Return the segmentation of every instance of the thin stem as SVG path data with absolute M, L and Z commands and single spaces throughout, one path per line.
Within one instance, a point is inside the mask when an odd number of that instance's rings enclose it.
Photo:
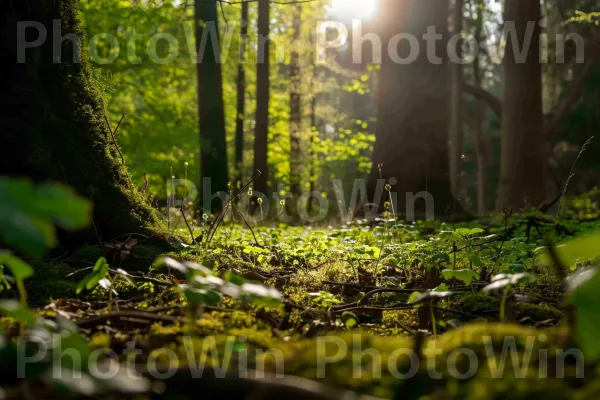
M 505 308 L 507 297 L 511 287 L 511 285 L 508 285 L 505 289 L 503 294 L 500 306 L 500 321 L 503 322 L 505 321 Z
M 432 323 L 432 330 L 434 338 L 434 340 L 437 336 L 437 331 L 435 315 L 434 308 L 432 304 L 430 304 L 430 311 Z

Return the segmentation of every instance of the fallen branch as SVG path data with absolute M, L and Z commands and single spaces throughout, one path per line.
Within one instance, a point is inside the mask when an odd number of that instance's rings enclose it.
M 113 319 L 119 319 L 132 318 L 157 322 L 186 323 L 184 318 L 160 314 L 157 314 L 139 311 L 120 311 L 97 316 L 77 321 L 74 323 L 80 327 L 87 327 L 99 325 Z

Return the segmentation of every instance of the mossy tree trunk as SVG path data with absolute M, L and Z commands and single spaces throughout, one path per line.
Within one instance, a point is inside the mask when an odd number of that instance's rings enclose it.
M 132 180 L 122 162 L 105 120 L 105 106 L 93 81 L 86 55 L 71 40 L 65 39 L 60 47 L 62 54 L 61 60 L 53 47 L 53 23 L 60 22 L 62 35 L 74 34 L 81 39 L 82 32 L 76 16 L 76 0 L 7 0 L 0 3 L 0 68 L 3 72 L 0 102 L 0 171 L 1 175 L 29 177 L 35 181 L 61 181 L 73 187 L 80 195 L 94 202 L 94 226 L 86 232 L 63 240 L 69 247 L 75 242 L 96 242 L 100 236 L 104 242 L 128 233 L 150 233 L 158 221 L 156 212 L 149 206 Z M 25 63 L 18 63 L 17 55 L 22 45 L 18 43 L 18 28 L 23 26 L 23 21 L 33 21 L 42 24 L 47 33 L 47 40 L 37 47 L 25 49 Z M 35 41 L 39 34 L 37 28 L 27 28 L 24 39 L 29 42 Z

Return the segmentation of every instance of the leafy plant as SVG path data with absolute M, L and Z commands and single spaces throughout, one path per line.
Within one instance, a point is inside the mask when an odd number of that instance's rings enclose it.
M 435 315 L 434 310 L 434 303 L 438 300 L 452 296 L 454 293 L 450 291 L 434 291 L 436 290 L 422 293 L 418 292 L 413 292 L 409 298 L 407 304 L 413 306 L 418 306 L 424 303 L 428 303 L 429 308 L 431 317 L 432 325 L 433 336 L 437 338 L 437 324 Z
M 600 274 L 598 268 L 588 268 L 579 271 L 567 278 L 567 289 L 568 301 L 572 304 L 577 307 L 577 317 L 575 321 L 575 336 L 578 344 L 586 356 L 593 361 L 600 359 L 600 343 L 597 339 L 596 332 L 600 322 L 600 313 L 598 313 L 598 307 L 600 307 Z
M 323 291 L 308 293 L 312 298 L 313 302 L 324 308 L 329 308 L 337 304 L 341 304 L 341 301 L 333 294 L 329 292 Z
M 131 275 L 122 269 L 112 270 L 104 257 L 100 257 L 92 269 L 92 272 L 83 278 L 78 284 L 76 291 L 77 294 L 81 293 L 84 289 L 91 290 L 98 286 L 98 285 L 108 292 L 109 299 L 108 302 L 108 309 L 112 310 L 113 294 L 118 295 L 118 294 L 114 288 L 114 285 L 117 279 L 123 279 L 128 283 L 135 286 L 135 284 L 131 278 Z
M 31 255 L 39 256 L 47 249 L 55 246 L 56 242 L 55 225 L 68 230 L 73 230 L 85 227 L 89 224 L 91 212 L 91 202 L 79 197 L 68 187 L 58 184 L 43 184 L 36 186 L 26 179 L 16 179 L 0 178 L 0 237 L 5 244 Z
M 492 282 L 483 289 L 483 291 L 488 292 L 499 290 L 503 291 L 500 306 L 500 320 L 505 321 L 505 308 L 508 295 L 512 287 L 521 284 L 528 283 L 534 280 L 534 275 L 527 273 L 503 273 L 497 275 L 492 278 Z
M 180 272 L 184 274 L 186 278 L 186 283 L 179 286 L 189 303 L 193 305 L 199 305 L 203 304 L 212 305 L 217 304 L 221 302 L 222 296 L 226 296 L 248 302 L 265 306 L 272 307 L 278 306 L 281 302 L 282 294 L 275 289 L 258 283 L 248 282 L 243 278 L 232 273 L 228 273 L 225 279 L 220 278 L 210 269 L 204 266 L 190 262 L 179 262 L 171 258 L 166 257 L 158 260 L 157 266 L 165 266 Z
M 479 279 L 479 273 L 470 269 L 464 269 L 456 270 L 446 269 L 442 271 L 442 276 L 447 280 L 456 279 L 463 282 L 466 286 L 470 286 L 474 280 Z

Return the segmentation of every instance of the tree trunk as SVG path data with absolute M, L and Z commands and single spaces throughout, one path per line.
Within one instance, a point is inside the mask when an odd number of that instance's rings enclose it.
M 0 67 L 2 78 L 0 105 L 0 148 L 0 175 L 25 176 L 37 181 L 61 181 L 73 187 L 80 195 L 94 202 L 94 228 L 62 240 L 62 244 L 72 249 L 83 241 L 96 244 L 99 236 L 105 242 L 127 233 L 151 232 L 158 222 L 157 214 L 148 204 L 126 170 L 107 126 L 105 108 L 91 75 L 86 53 L 67 38 L 61 43 L 62 58 L 58 63 L 53 48 L 53 20 L 61 21 L 62 36 L 73 33 L 79 38 L 83 34 L 76 16 L 76 0 L 10 0 L 0 2 Z M 24 47 L 18 44 L 18 24 L 22 21 L 34 21 L 43 25 L 48 34 L 47 40 L 37 47 L 26 49 L 24 63 L 17 63 L 17 55 Z M 37 28 L 27 28 L 25 39 L 30 42 L 38 38 Z
M 402 216 L 407 210 L 406 194 L 427 191 L 433 196 L 436 216 L 440 216 L 454 206 L 451 193 L 448 169 L 448 82 L 447 63 L 445 58 L 448 23 L 448 2 L 444 0 L 432 0 L 425 3 L 419 0 L 384 0 L 381 4 L 380 26 L 385 50 L 391 37 L 399 33 L 413 34 L 419 40 L 420 50 L 413 46 L 413 52 L 419 51 L 415 61 L 402 63 L 396 62 L 384 55 L 379 78 L 378 119 L 372 169 L 368 190 L 371 195 L 375 192 L 375 184 L 379 176 L 379 164 L 386 183 L 393 177 L 392 186 L 398 197 L 397 212 Z M 429 61 L 423 36 L 429 27 L 435 27 L 437 34 L 443 35 L 443 39 L 435 42 L 434 47 L 439 60 Z M 407 40 L 401 40 L 398 55 L 404 58 L 408 57 L 410 48 Z M 415 205 L 415 216 L 424 218 L 425 202 L 417 201 Z
M 254 158 L 254 169 L 260 171 L 261 175 L 257 178 L 254 184 L 254 190 L 268 196 L 268 166 L 267 159 L 268 147 L 270 84 L 269 36 L 270 28 L 270 0 L 258 0 L 258 34 L 257 89 L 255 127 Z
M 477 199 L 478 215 L 483 216 L 487 213 L 486 196 L 486 189 L 487 167 L 489 162 L 488 153 L 488 141 L 485 135 L 484 123 L 485 119 L 485 106 L 480 98 L 476 98 L 475 113 L 475 133 L 477 165 Z M 476 20 L 475 39 L 478 43 L 482 43 L 484 39 L 483 34 L 483 15 L 484 5 L 483 0 L 479 0 L 476 4 L 477 8 Z M 481 59 L 478 51 L 473 64 L 474 87 L 481 88 L 482 82 Z
M 451 107 L 450 132 L 450 173 L 451 189 L 454 196 L 462 198 L 461 171 L 464 137 L 462 119 L 462 105 L 463 95 L 462 91 L 463 77 L 463 68 L 461 64 L 455 62 L 451 64 L 452 76 Z M 460 34 L 463 26 L 463 10 L 464 0 L 454 0 L 453 30 L 453 34 Z M 462 57 L 461 40 L 456 48 L 451 50 L 456 52 L 458 57 Z
M 217 0 L 196 0 L 195 5 L 196 29 L 196 43 L 199 59 L 197 64 L 198 84 L 198 101 L 200 136 L 201 166 L 201 178 L 210 178 L 210 191 L 207 197 L 218 191 L 227 192 L 229 180 L 228 175 L 226 142 L 225 121 L 222 88 L 222 78 L 218 29 Z M 216 210 L 220 209 L 221 205 L 214 202 L 210 208 Z M 202 180 L 202 193 L 209 188 L 205 188 Z M 201 42 L 204 35 L 206 43 Z
M 540 39 L 540 28 L 538 22 L 541 18 L 540 0 L 505 0 L 504 23 L 514 23 L 517 33 L 518 43 L 513 43 L 512 37 L 508 37 L 503 64 L 505 82 L 502 127 L 503 131 L 501 157 L 501 170 L 499 190 L 499 208 L 505 203 L 516 211 L 527 206 L 537 206 L 544 201 L 546 192 L 545 187 L 547 171 L 547 160 L 546 141 L 543 129 L 542 98 L 542 71 L 539 57 Z M 528 32 L 531 36 L 531 43 L 522 60 L 518 59 L 513 45 L 522 50 L 528 36 Z M 526 32 L 529 25 L 530 31 Z
M 245 102 L 246 81 L 245 70 L 246 54 L 249 12 L 249 2 L 242 2 L 241 16 L 240 49 L 240 59 L 238 67 L 237 84 L 237 102 L 235 148 L 235 168 L 238 182 L 243 181 L 243 161 L 244 139 Z
M 301 121 L 302 117 L 301 112 L 301 99 L 300 56 L 299 52 L 300 46 L 301 14 L 302 7 L 298 4 L 294 13 L 293 22 L 293 28 L 294 32 L 293 36 L 291 60 L 290 65 L 290 146 L 290 187 L 292 195 L 296 198 L 300 195 L 303 172 L 303 168 L 301 146 Z

